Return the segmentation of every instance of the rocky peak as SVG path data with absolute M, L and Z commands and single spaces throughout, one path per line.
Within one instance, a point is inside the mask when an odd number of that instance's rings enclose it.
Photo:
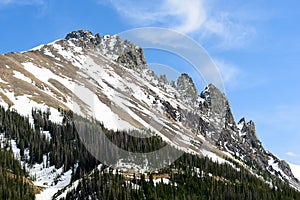
M 188 103 L 192 103 L 192 104 L 196 102 L 198 95 L 198 93 L 194 83 L 192 79 L 188 74 L 184 73 L 182 74 L 181 74 L 177 80 L 177 86 L 176 84 L 177 91 L 181 94 L 181 98 L 186 102 Z
M 261 143 L 258 138 L 256 133 L 256 129 L 255 124 L 251 119 L 248 123 L 245 123 L 245 119 L 243 118 L 244 120 L 241 122 L 245 124 L 244 125 L 240 131 L 242 132 L 240 133 L 244 133 L 242 137 L 248 142 L 248 144 L 254 148 L 259 149 L 261 147 Z
M 238 130 L 245 139 L 252 140 L 256 142 L 256 141 L 260 143 L 256 134 L 256 129 L 255 124 L 251 119 L 247 124 L 245 119 L 243 116 L 242 120 L 241 118 L 237 125 L 238 129 Z
M 255 132 L 255 124 L 251 119 L 247 124 L 247 126 L 250 128 L 248 129 Z
M 78 31 L 73 31 L 66 35 L 65 40 L 74 40 L 72 41 L 78 45 L 78 46 L 86 48 L 90 47 L 91 48 L 96 46 L 100 44 L 101 42 L 101 38 L 99 34 L 93 35 L 94 34 L 90 31 L 86 30 L 76 30 Z
M 81 39 L 90 38 L 94 37 L 92 33 L 93 32 L 91 32 L 87 30 L 76 30 L 78 31 L 73 31 L 67 34 L 68 35 L 64 38 L 67 40 L 74 38 L 77 39 Z
M 210 83 L 200 95 L 201 98 L 204 99 L 204 106 L 210 110 L 211 112 L 216 114 L 219 115 L 225 116 L 229 107 L 228 101 L 224 93 L 221 92 L 217 87 Z M 203 104 L 202 107 L 203 109 Z
M 247 123 L 246 122 L 245 118 L 243 118 L 245 117 L 241 118 L 237 124 L 238 131 L 240 131 L 242 133 L 246 132 Z
M 238 123 L 238 125 L 241 125 L 239 126 L 244 127 L 246 125 L 246 121 L 244 117 L 240 119 Z
M 134 69 L 146 68 L 146 62 L 143 50 L 142 48 L 126 40 L 124 41 L 117 35 L 104 35 L 102 38 L 99 33 L 93 35 L 92 31 L 82 30 L 74 31 L 68 33 L 64 40 L 70 40 L 77 46 L 82 47 L 86 49 L 95 49 L 102 54 L 107 57 L 117 62 L 118 62 L 126 67 Z
M 249 131 L 248 131 L 253 138 L 258 141 L 258 138 L 257 137 L 255 123 L 251 120 L 247 123 L 247 127 Z
M 147 68 L 146 64 L 146 60 L 144 54 L 144 52 L 142 48 L 131 43 L 126 40 L 123 42 L 124 43 L 115 47 L 117 47 L 117 51 L 121 52 L 118 57 L 117 60 L 119 63 L 129 68 L 137 69 L 142 68 Z
M 161 74 L 159 78 L 159 81 L 163 84 L 165 85 L 169 83 L 168 79 L 167 81 L 167 76 L 165 74 Z

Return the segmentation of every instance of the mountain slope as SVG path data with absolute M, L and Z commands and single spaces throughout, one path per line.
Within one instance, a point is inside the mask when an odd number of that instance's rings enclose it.
M 211 158 L 216 162 L 233 164 L 231 160 L 240 164 L 252 173 L 256 174 L 262 171 L 279 178 L 300 191 L 300 184 L 295 178 L 288 164 L 264 149 L 256 134 L 254 122 L 247 122 L 243 119 L 236 123 L 230 109 L 229 101 L 224 94 L 211 83 L 199 94 L 192 79 L 186 74 L 182 74 L 174 86 L 163 77 L 159 78 L 147 67 L 142 48 L 127 41 L 123 41 L 117 36 L 107 36 L 102 37 L 98 34 L 94 35 L 90 32 L 81 30 L 69 33 L 66 38 L 31 50 L 23 53 L 11 53 L 0 56 L 0 104 L 29 117 L 29 121 L 33 124 L 32 108 L 50 111 L 49 120 L 61 123 L 64 117 L 59 110 L 70 110 L 83 117 L 94 118 L 103 123 L 106 128 L 116 130 L 151 130 L 171 146 L 185 152 Z M 124 164 L 116 163 L 119 169 L 131 167 L 135 167 L 137 171 L 150 171 L 150 167 L 144 169 L 131 163 Z

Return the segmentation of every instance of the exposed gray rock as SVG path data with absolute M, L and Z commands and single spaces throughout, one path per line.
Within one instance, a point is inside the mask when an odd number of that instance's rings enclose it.
M 166 99 L 161 99 L 158 94 L 151 90 L 147 90 L 148 96 L 154 96 L 153 104 L 156 106 L 161 105 L 164 112 L 172 122 L 181 122 L 185 127 L 190 129 L 194 134 L 201 134 L 205 137 L 207 141 L 216 146 L 220 149 L 228 152 L 245 163 L 258 170 L 266 170 L 275 175 L 287 181 L 294 181 L 294 177 L 289 166 L 286 162 L 280 160 L 275 156 L 264 149 L 257 136 L 255 125 L 253 121 L 246 122 L 245 118 L 241 118 L 237 126 L 232 113 L 229 102 L 224 93 L 212 84 L 209 84 L 199 96 L 196 87 L 191 77 L 186 74 L 182 74 L 178 79 L 175 87 L 180 95 L 178 97 L 181 103 L 188 105 L 187 108 L 182 109 L 173 102 Z M 68 34 L 65 39 L 70 40 L 76 45 L 88 49 L 92 49 L 128 68 L 137 70 L 147 68 L 145 59 L 143 49 L 127 41 L 122 41 L 120 37 L 116 35 L 112 36 L 108 35 L 102 37 L 98 34 L 94 35 L 89 31 L 81 30 L 79 31 L 74 31 Z M 151 74 L 154 79 L 159 81 L 159 87 L 169 84 L 165 74 L 158 78 L 155 74 Z M 270 159 L 276 163 L 280 169 L 276 171 L 270 164 Z M 285 175 L 291 179 L 286 180 Z
M 230 106 L 228 105 L 228 101 L 225 95 L 216 87 L 212 84 L 209 84 L 205 89 L 200 95 L 200 97 L 204 99 L 207 105 L 211 112 L 216 113 L 214 114 L 225 116 L 226 110 L 227 110 L 226 106 Z
M 65 40 L 72 40 L 73 38 L 73 43 L 74 41 L 77 45 L 78 46 L 85 48 L 94 48 L 101 43 L 101 38 L 99 34 L 97 34 L 94 36 L 92 32 L 85 30 L 79 30 L 77 31 L 73 31 L 66 35 Z
M 292 172 L 289 165 L 288 164 L 288 163 L 283 160 L 280 160 L 278 163 L 280 170 L 281 168 L 283 172 L 290 177 L 293 177 L 293 173 Z
M 96 50 L 102 54 L 117 62 L 118 62 L 126 67 L 133 69 L 140 69 L 147 68 L 144 54 L 143 49 L 126 40 L 122 41 L 118 35 L 106 35 L 102 37 L 97 32 L 94 36 L 92 32 L 84 30 L 77 30 L 79 31 L 74 31 L 68 34 L 65 38 L 65 40 L 70 40 L 78 46 L 82 47 L 86 49 L 90 49 L 92 48 Z
M 196 101 L 198 96 L 198 93 L 194 83 L 191 77 L 189 77 L 189 75 L 185 73 L 182 73 L 177 80 L 177 84 L 176 86 L 177 90 L 181 96 L 179 97 L 184 101 L 192 105 L 197 102 Z
M 146 65 L 146 63 L 143 50 L 140 47 L 132 45 L 127 45 L 130 47 L 126 49 L 124 49 L 124 51 L 117 60 L 117 62 L 118 62 L 129 68 L 131 68 L 135 69 L 139 67 L 140 68 L 146 68 L 145 63 Z
M 181 109 L 179 107 L 175 108 L 167 101 L 163 101 L 163 99 L 161 102 L 164 107 L 163 107 L 168 116 L 169 117 L 176 121 L 181 121 L 181 112 L 180 114 Z
M 165 74 L 161 74 L 163 75 L 160 75 L 159 79 L 160 83 L 165 84 L 165 85 L 169 83 Z
M 130 42 L 126 40 L 124 41 L 117 35 L 109 36 L 111 35 L 105 35 L 102 39 L 100 44 L 99 45 L 99 51 L 104 55 L 119 63 L 128 68 L 133 69 L 140 69 L 147 68 L 146 63 L 146 62 L 143 50 L 141 47 L 137 46 Z
M 188 111 L 182 111 L 182 122 L 187 126 L 195 131 L 202 134 L 209 142 L 217 146 L 222 150 L 227 151 L 237 158 L 258 170 L 266 170 L 286 181 L 290 183 L 295 181 L 294 177 L 288 164 L 284 161 L 280 160 L 275 156 L 264 149 L 256 133 L 255 123 L 252 121 L 246 122 L 245 118 L 243 118 L 239 121 L 237 126 L 232 113 L 226 96 L 217 88 L 211 84 L 200 94 L 199 109 L 201 114 Z M 268 161 L 272 158 L 277 163 L 282 172 L 274 170 Z M 289 180 L 285 179 L 285 175 L 292 178 Z M 209 121 L 205 120 L 206 117 Z

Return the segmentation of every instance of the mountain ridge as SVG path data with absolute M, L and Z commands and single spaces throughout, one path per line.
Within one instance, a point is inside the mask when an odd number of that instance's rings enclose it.
M 293 187 L 300 190 L 300 185 L 295 178 L 288 164 L 264 149 L 257 136 L 254 121 L 247 121 L 243 118 L 236 124 L 227 97 L 217 88 L 213 84 L 209 84 L 200 94 L 188 74 L 182 74 L 178 79 L 175 87 L 163 79 L 158 78 L 147 66 L 143 49 L 127 41 L 123 41 L 117 36 L 106 35 L 102 37 L 98 34 L 93 35 L 90 31 L 79 30 L 68 33 L 65 39 L 56 41 L 22 53 L 11 53 L 0 56 L 1 71 L 0 78 L 0 104 L 7 108 L 14 109 L 26 116 L 30 116 L 33 107 L 45 110 L 45 107 L 51 111 L 50 119 L 57 122 L 62 122 L 62 117 L 58 109 L 71 110 L 84 117 L 93 117 L 102 122 L 107 128 L 118 129 L 150 129 L 160 135 L 164 140 L 189 152 L 204 156 L 212 155 L 206 152 L 212 152 L 219 160 L 229 158 L 245 164 L 254 173 L 262 169 L 288 183 Z M 103 111 L 108 116 L 102 116 Z M 91 97 L 95 98 L 91 102 Z M 92 107 L 96 105 L 100 108 Z

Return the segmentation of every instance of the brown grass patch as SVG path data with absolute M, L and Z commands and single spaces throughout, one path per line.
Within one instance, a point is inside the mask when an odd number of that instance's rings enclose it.
M 25 183 L 29 184 L 29 185 L 33 190 L 35 194 L 38 194 L 42 192 L 45 188 L 45 187 L 38 186 L 34 185 L 34 183 L 30 180 L 27 178 L 23 176 L 22 178 Z M 11 172 L 7 172 L 7 175 L 11 178 L 16 179 L 17 177 L 15 174 Z
M 10 106 L 8 107 L 13 106 L 13 102 L 5 95 L 1 92 L 0 91 L 0 96 L 3 101 L 7 104 Z

